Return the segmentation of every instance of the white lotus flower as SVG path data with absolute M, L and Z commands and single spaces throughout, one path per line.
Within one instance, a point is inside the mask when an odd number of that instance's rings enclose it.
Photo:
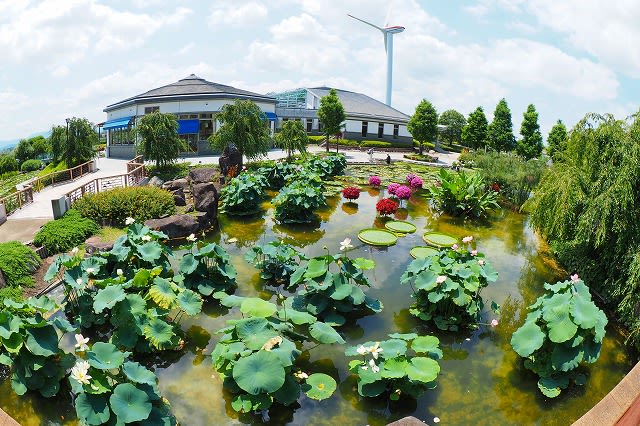
M 304 380 L 308 378 L 309 377 L 307 373 L 300 371 L 295 373 L 294 372 L 294 376 L 299 379 L 302 380 Z
M 83 352 L 89 349 L 87 345 L 88 341 L 89 343 L 89 338 L 85 338 L 82 334 L 75 334 L 75 338 L 76 342 L 75 347 L 77 352 Z
M 128 225 L 126 226 L 133 224 L 135 221 L 135 219 L 131 217 L 127 217 L 125 221 L 125 225 Z
M 121 269 L 117 269 L 116 273 L 117 273 L 118 276 L 122 276 L 123 274 L 123 270 Z
M 93 275 L 95 272 L 95 268 L 91 268 L 91 267 L 86 269 L 86 273 L 89 275 Z
M 369 364 L 371 367 L 373 373 L 377 373 L 381 370 L 380 369 L 376 364 L 374 360 L 375 359 L 371 359 L 369 363 Z
M 363 356 L 367 354 L 368 353 L 368 349 L 362 345 L 360 345 L 356 350 L 358 354 L 363 355 Z
M 438 417 L 434 417 L 433 421 L 434 423 L 438 423 L 440 422 L 440 418 Z
M 191 234 L 187 237 L 186 236 L 186 240 L 191 242 L 195 242 L 197 239 L 193 233 Z
M 471 236 L 467 236 L 462 239 L 462 242 L 466 244 L 471 242 L 473 239 L 473 237 Z
M 239 240 L 235 237 L 231 238 L 226 242 L 231 243 L 235 243 Z
M 481 260 L 478 260 L 478 263 L 480 266 L 484 266 L 485 262 L 483 259 L 479 259 Z
M 92 377 L 88 373 L 89 368 L 90 366 L 88 362 L 83 360 L 81 362 L 79 359 L 71 370 L 70 377 L 75 380 L 81 384 L 90 384 L 90 380 Z
M 75 256 L 78 252 L 79 251 L 78 247 L 74 247 L 71 251 L 71 254 Z
M 377 359 L 379 355 L 379 353 L 383 351 L 383 349 L 379 347 L 380 343 L 381 342 L 376 342 L 374 346 L 370 347 L 368 350 L 372 355 L 374 359 Z
M 148 242 L 151 241 L 151 236 L 147 235 L 145 235 L 141 237 L 142 241 Z
M 447 278 L 447 276 L 441 275 L 436 278 L 436 283 L 440 284 L 444 282 Z
M 368 365 L 365 365 L 360 368 L 363 370 L 368 370 L 369 366 L 368 368 Z
M 353 248 L 353 245 L 351 245 L 351 239 L 349 238 L 345 238 L 340 244 L 340 251 L 344 251 Z
M 82 285 L 83 283 L 83 282 L 82 278 L 78 278 L 77 280 L 76 278 L 76 282 L 78 285 Z

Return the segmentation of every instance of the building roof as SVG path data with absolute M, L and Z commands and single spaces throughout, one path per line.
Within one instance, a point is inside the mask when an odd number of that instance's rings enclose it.
M 376 119 L 380 118 L 405 122 L 409 121 L 409 116 L 381 102 L 366 95 L 359 93 L 344 90 L 336 89 L 339 98 L 343 105 L 347 117 L 372 118 Z M 332 88 L 327 87 L 316 87 L 306 89 L 319 98 L 327 95 Z
M 135 103 L 162 102 L 181 100 L 225 97 L 226 98 L 237 98 L 250 99 L 256 101 L 271 102 L 276 103 L 273 97 L 252 92 L 221 84 L 208 81 L 193 74 L 191 75 L 174 83 L 150 90 L 146 92 L 107 106 L 104 110 L 106 112 Z

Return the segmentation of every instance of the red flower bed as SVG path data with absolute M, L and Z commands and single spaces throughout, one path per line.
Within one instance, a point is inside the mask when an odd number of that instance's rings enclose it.
M 354 200 L 359 198 L 360 194 L 360 189 L 356 187 L 347 187 L 342 190 L 342 194 L 345 199 L 350 200 Z
M 384 198 L 377 202 L 376 206 L 376 210 L 378 211 L 380 215 L 387 215 L 394 214 L 398 209 L 398 203 L 388 198 Z

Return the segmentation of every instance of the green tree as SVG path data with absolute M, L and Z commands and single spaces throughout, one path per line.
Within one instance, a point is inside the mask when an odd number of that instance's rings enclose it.
M 85 118 L 80 118 L 72 117 L 68 123 L 68 134 L 62 152 L 62 159 L 66 162 L 66 166 L 70 168 L 88 161 L 96 156 L 93 146 L 98 142 L 98 136 L 94 129 L 94 125 Z
M 437 144 L 437 131 L 438 115 L 436 109 L 430 102 L 425 99 L 424 98 L 416 108 L 415 112 L 409 119 L 407 127 L 412 136 L 419 144 L 420 155 L 423 153 L 423 143 L 432 141 Z M 438 147 L 436 144 L 436 150 Z
M 49 144 L 51 147 L 51 151 L 54 161 L 58 162 L 62 160 L 65 146 L 66 145 L 67 137 L 66 126 L 53 126 L 51 130 L 51 134 L 48 139 Z
M 281 130 L 275 137 L 276 146 L 280 147 L 282 149 L 287 151 L 288 159 L 290 160 L 293 152 L 297 150 L 302 154 L 306 154 L 306 147 L 308 143 L 308 136 L 301 121 L 299 120 L 289 120 L 284 122 L 283 122 Z
M 16 147 L 13 151 L 13 154 L 19 166 L 24 162 L 24 161 L 35 158 L 34 150 L 32 146 L 30 141 L 26 139 L 21 139 Z
M 447 127 L 440 132 L 440 138 L 449 145 L 461 142 L 461 138 L 462 130 L 466 124 L 466 120 L 463 114 L 453 109 L 451 109 L 442 113 L 439 118 L 438 123 L 439 124 Z
M 227 104 L 223 106 L 221 113 L 215 117 L 222 124 L 217 132 L 209 138 L 209 142 L 212 147 L 217 150 L 222 151 L 227 147 L 234 144 L 242 155 L 251 160 L 264 156 L 268 151 L 271 142 L 269 122 L 263 111 L 259 108 L 255 102 L 248 100 L 237 100 L 232 104 Z
M 0 157 L 0 175 L 10 172 L 18 170 L 18 165 L 13 155 L 14 154 L 2 154 Z
M 558 120 L 556 124 L 552 128 L 547 138 L 547 154 L 551 157 L 552 161 L 556 162 L 560 161 L 562 154 L 566 148 L 567 140 L 568 136 L 566 127 L 562 121 Z
M 505 99 L 503 98 L 498 103 L 494 112 L 494 118 L 488 128 L 488 145 L 497 151 L 513 151 L 515 148 L 515 138 L 513 134 L 511 112 Z
M 178 158 L 180 151 L 186 149 L 186 145 L 185 141 L 179 138 L 177 133 L 178 129 L 178 123 L 175 115 L 170 113 L 163 113 L 156 111 L 152 113 L 144 115 L 139 121 L 136 127 L 140 140 L 138 151 L 147 159 L 154 161 L 157 167 L 161 167 L 173 162 Z
M 50 144 L 48 140 L 43 136 L 39 135 L 31 138 L 29 140 L 33 149 L 35 158 L 39 156 L 45 155 L 51 153 L 52 149 Z
M 543 141 L 538 122 L 538 114 L 533 104 L 529 104 L 523 115 L 523 119 L 520 132 L 522 139 L 518 140 L 516 150 L 517 154 L 523 157 L 527 160 L 538 157 L 541 155 L 543 148 Z
M 320 106 L 317 114 L 320 122 L 322 123 L 326 140 L 326 150 L 329 151 L 329 138 L 341 132 L 342 128 L 342 124 L 346 118 L 344 108 L 339 98 L 335 89 L 330 89 L 329 93 L 320 99 Z M 336 142 L 336 152 L 338 149 L 338 145 Z
M 461 139 L 463 145 L 475 149 L 480 149 L 486 147 L 488 135 L 487 136 L 488 126 L 488 122 L 482 107 L 480 105 L 476 110 L 469 114 L 469 118 L 466 125 L 462 130 Z

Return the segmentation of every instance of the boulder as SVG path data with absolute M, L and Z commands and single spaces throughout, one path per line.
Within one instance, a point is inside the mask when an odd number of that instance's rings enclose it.
M 209 228 L 212 224 L 212 220 L 213 222 L 214 218 L 205 212 L 196 212 L 194 215 L 199 224 L 200 230 L 203 230 Z
M 192 184 L 205 183 L 212 182 L 218 173 L 218 170 L 214 168 L 194 168 L 189 171 L 188 179 L 191 179 Z
M 171 191 L 179 189 L 184 189 L 184 188 L 189 186 L 189 181 L 185 178 L 180 178 L 182 179 L 177 179 L 172 181 L 168 181 L 163 184 L 161 188 Z
M 178 214 L 159 219 L 152 219 L 145 221 L 145 225 L 152 229 L 163 232 L 170 238 L 179 238 L 186 237 L 193 233 L 195 233 L 200 229 L 198 219 L 193 216 L 186 214 Z
M 162 187 L 163 185 L 163 180 L 156 176 L 153 176 L 148 180 L 147 185 L 152 186 L 158 187 Z
M 387 426 L 424 426 L 425 424 L 426 423 L 412 416 L 408 416 L 400 419 L 394 422 L 387 424 Z
M 175 205 L 178 206 L 186 206 L 186 201 L 184 197 L 184 195 L 179 195 L 181 194 L 174 193 L 173 196 Z
M 241 153 L 234 144 L 231 144 L 225 147 L 221 156 L 219 159 L 219 164 L 222 175 L 225 176 L 229 175 L 230 170 L 234 170 L 233 176 L 239 174 L 242 168 L 243 159 Z
M 109 242 L 104 242 L 98 237 L 89 237 L 85 242 L 85 250 L 87 254 L 91 255 L 95 253 L 102 252 L 110 251 L 113 247 L 113 243 Z
M 189 213 L 194 211 L 194 208 L 193 203 L 190 202 L 185 205 L 185 213 Z
M 217 215 L 218 195 L 215 185 L 212 183 L 202 183 L 193 185 L 192 192 L 195 210 L 208 213 L 211 217 L 215 217 Z

